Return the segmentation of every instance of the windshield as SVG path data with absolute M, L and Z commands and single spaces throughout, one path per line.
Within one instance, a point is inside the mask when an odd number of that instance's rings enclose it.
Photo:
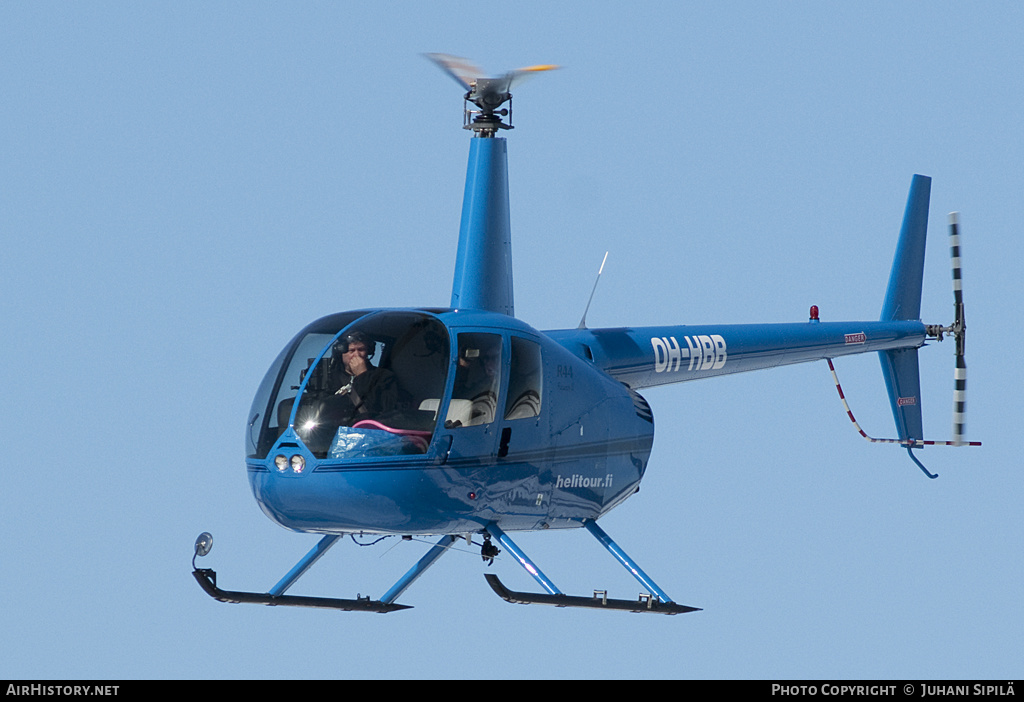
M 298 333 L 281 352 L 266 373 L 254 399 L 249 415 L 246 437 L 247 457 L 265 457 L 277 439 L 287 426 L 288 414 L 281 418 L 276 409 L 283 401 L 295 397 L 301 383 L 301 375 L 328 342 L 353 321 L 366 314 L 366 311 L 338 313 L 316 320 Z
M 434 317 L 418 312 L 381 312 L 372 314 L 345 313 L 320 320 L 299 334 L 279 357 L 266 376 L 277 378 L 268 390 L 258 392 L 250 418 L 259 413 L 263 418 L 258 440 L 249 440 L 251 455 L 264 457 L 289 424 L 317 458 L 348 458 L 425 452 L 431 439 L 445 385 L 449 358 L 448 335 L 443 325 Z M 260 420 L 250 422 L 250 437 Z

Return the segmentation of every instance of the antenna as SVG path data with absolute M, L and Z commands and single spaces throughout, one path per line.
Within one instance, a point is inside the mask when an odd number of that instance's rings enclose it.
M 580 322 L 577 329 L 586 329 L 586 316 L 593 298 L 595 292 L 609 254 L 610 252 L 606 251 L 597 275 L 595 282 Z

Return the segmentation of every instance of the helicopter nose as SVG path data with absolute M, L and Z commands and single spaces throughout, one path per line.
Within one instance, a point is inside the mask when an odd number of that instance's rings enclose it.
M 285 528 L 303 531 L 318 531 L 322 529 L 348 531 L 400 529 L 410 524 L 411 517 L 404 494 L 409 486 L 404 485 L 407 471 L 399 471 L 400 477 L 371 470 L 339 470 L 314 471 L 308 463 L 304 473 L 295 473 L 290 464 L 280 473 L 275 467 L 272 473 L 265 470 L 250 475 L 255 497 L 266 515 Z

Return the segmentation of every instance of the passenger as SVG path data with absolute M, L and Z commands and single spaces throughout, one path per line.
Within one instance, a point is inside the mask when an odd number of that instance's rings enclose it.
M 482 393 L 496 392 L 497 378 L 497 372 L 500 365 L 500 351 L 496 348 L 485 349 L 471 348 L 460 349 L 454 392 L 454 397 L 461 399 L 473 399 Z
M 498 392 L 500 361 L 500 340 L 498 343 L 477 344 L 460 348 L 453 393 L 453 400 L 467 400 L 472 403 L 468 416 L 450 416 L 454 426 L 470 426 L 489 423 L 494 420 Z

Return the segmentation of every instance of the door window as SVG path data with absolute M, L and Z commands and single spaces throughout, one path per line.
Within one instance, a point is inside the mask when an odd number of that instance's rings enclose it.
M 458 361 L 452 396 L 445 423 L 446 428 L 466 427 L 488 424 L 495 420 L 501 380 L 502 338 L 500 334 L 472 332 L 458 334 Z
M 534 417 L 540 415 L 543 376 L 542 367 L 541 349 L 539 344 L 521 337 L 512 336 L 508 390 L 504 419 L 513 420 Z

